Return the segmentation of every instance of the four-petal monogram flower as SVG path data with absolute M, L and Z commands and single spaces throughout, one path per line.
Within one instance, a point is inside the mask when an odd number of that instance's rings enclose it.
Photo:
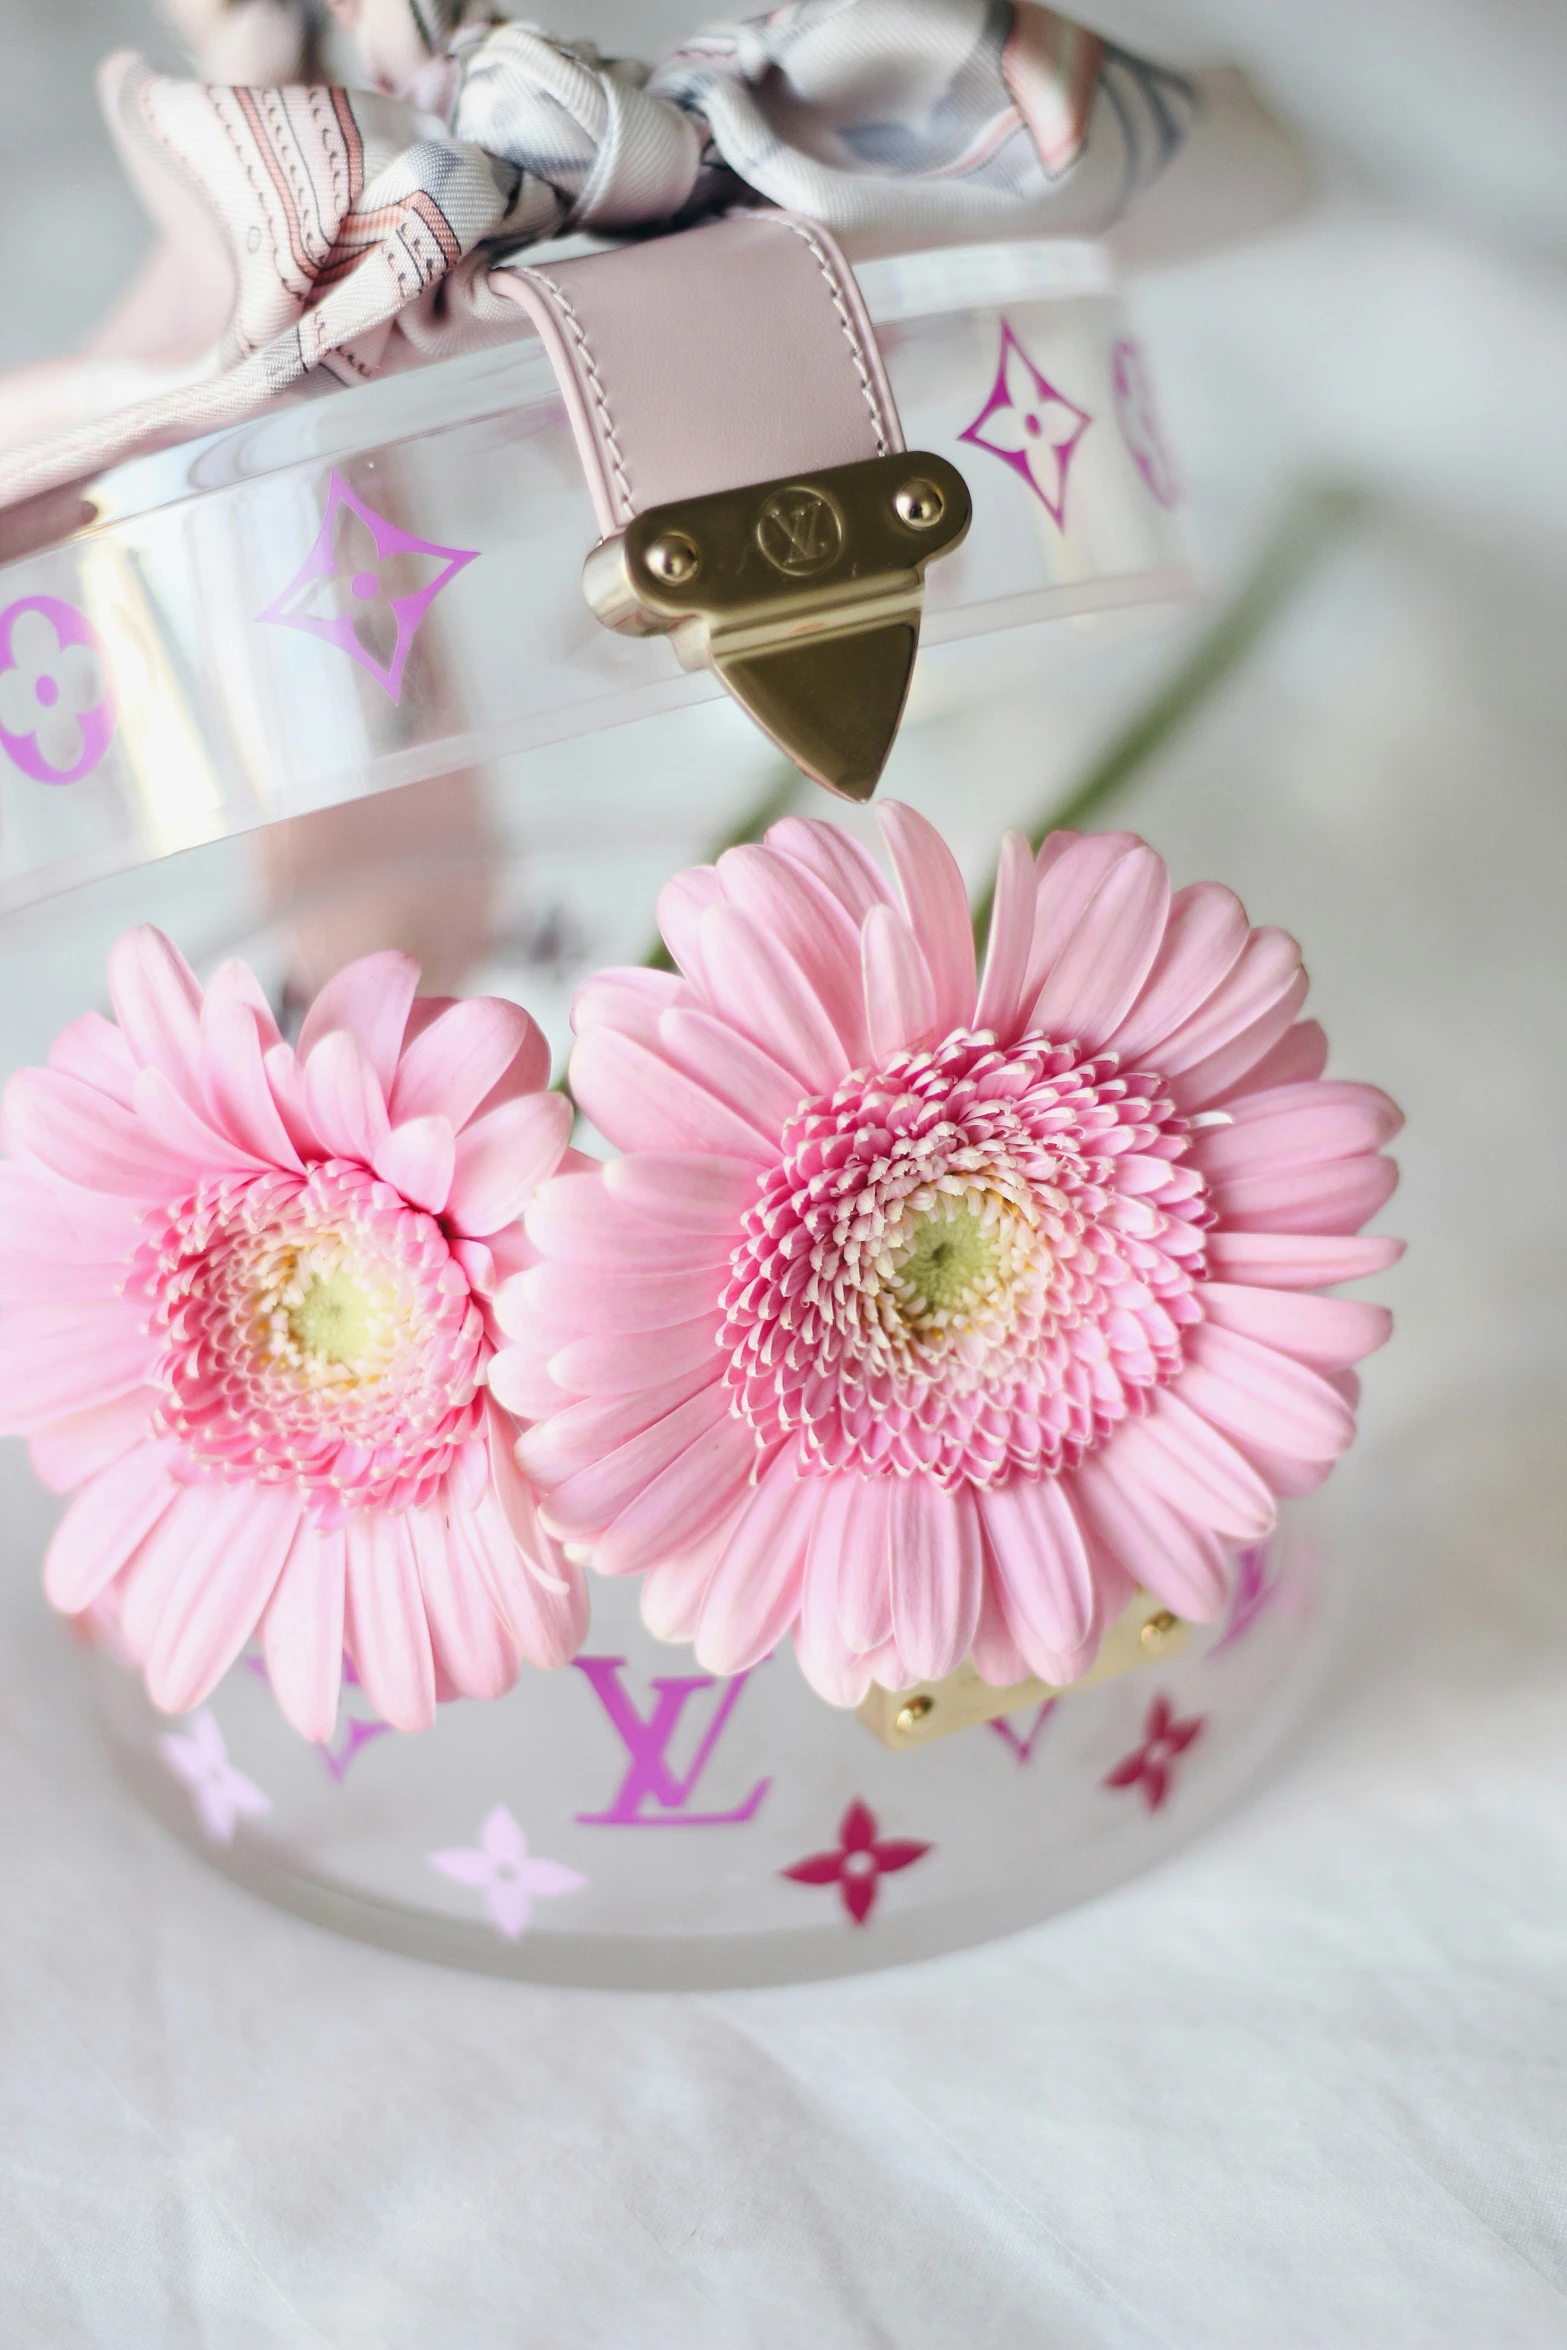
M 838 1846 L 807 1857 L 780 1872 L 787 1878 L 808 1885 L 837 1884 L 844 1909 L 855 1926 L 866 1924 L 876 1902 L 881 1877 L 913 1865 L 933 1848 L 929 1843 L 910 1839 L 891 1839 L 880 1836 L 878 1819 L 864 1802 L 856 1798 L 841 1818 Z
M 530 1854 L 526 1835 L 506 1805 L 497 1803 L 484 1819 L 477 1847 L 445 1849 L 428 1855 L 430 1865 L 453 1881 L 482 1891 L 495 1929 L 511 1940 L 520 1936 L 530 1924 L 534 1898 L 554 1898 L 585 1887 L 587 1878 L 558 1862 Z
M 1139 1788 L 1150 1811 L 1161 1808 L 1170 1791 L 1174 1761 L 1201 1735 L 1206 1717 L 1177 1718 L 1168 1699 L 1161 1694 L 1152 1699 L 1145 1717 L 1143 1743 L 1106 1775 L 1103 1785 L 1115 1789 Z
M 1064 530 L 1068 468 L 1076 448 L 1093 419 L 1055 387 L 1034 364 L 1008 321 L 1003 320 L 1001 348 L 995 381 L 985 407 L 958 438 L 994 453 L 1023 477 L 1057 525 Z
M 258 620 L 300 629 L 338 647 L 370 672 L 395 703 L 400 699 L 404 667 L 416 633 L 433 601 L 476 554 L 430 542 L 397 526 L 370 507 L 333 472 L 320 531 L 301 568 Z
M 99 762 L 113 735 L 114 715 L 101 649 L 91 625 L 75 607 L 48 595 L 20 599 L 0 616 L 0 741 L 16 764 L 38 781 L 57 784 L 76 780 Z
M 157 1742 L 166 1765 L 188 1786 L 205 1830 L 215 1842 L 232 1843 L 241 1817 L 257 1817 L 272 1809 L 270 1798 L 230 1762 L 223 1734 L 210 1709 L 203 1709 L 189 1724 L 188 1734 L 164 1733 Z

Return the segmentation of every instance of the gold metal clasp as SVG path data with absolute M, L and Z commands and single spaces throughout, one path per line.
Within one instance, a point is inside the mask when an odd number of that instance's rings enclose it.
M 958 469 L 938 455 L 916 452 L 881 457 L 649 509 L 592 551 L 582 573 L 586 599 L 603 624 L 629 634 L 668 633 L 684 668 L 708 666 L 789 759 L 827 788 L 856 801 L 870 798 L 890 751 L 907 697 L 919 639 L 925 564 L 959 546 L 972 519 L 969 491 Z
M 1035 1678 L 1000 1689 L 982 1681 L 970 1662 L 945 1679 L 893 1692 L 874 1685 L 857 1711 L 886 1747 L 901 1751 L 1069 1692 L 1064 1688 Z M 1188 1641 L 1190 1628 L 1147 1594 L 1140 1594 L 1107 1633 L 1092 1670 L 1068 1688 L 1083 1689 L 1177 1653 Z

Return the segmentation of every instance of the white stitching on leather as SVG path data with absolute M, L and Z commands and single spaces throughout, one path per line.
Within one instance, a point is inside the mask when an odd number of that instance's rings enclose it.
M 628 517 L 635 511 L 635 503 L 608 403 L 607 394 L 588 343 L 585 329 L 569 298 L 558 282 L 539 270 L 530 268 L 520 272 L 548 289 L 570 326 L 593 397 L 605 443 L 612 462 L 614 477 Z
M 804 241 L 810 250 L 827 285 L 844 334 L 876 435 L 878 455 L 888 455 L 891 444 L 889 432 L 877 395 L 873 377 L 851 315 L 845 302 L 838 278 L 825 251 L 807 226 L 793 219 L 781 223 Z

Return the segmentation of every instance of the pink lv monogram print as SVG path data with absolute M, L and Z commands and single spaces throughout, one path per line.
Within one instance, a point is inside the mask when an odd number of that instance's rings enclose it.
M 622 1782 L 608 1810 L 576 1815 L 579 1825 L 691 1826 L 745 1823 L 754 1817 L 771 1785 L 769 1777 L 759 1780 L 741 1804 L 724 1811 L 695 1811 L 688 1809 L 750 1673 L 741 1673 L 722 1685 L 713 1676 L 655 1677 L 650 1684 L 656 1700 L 646 1717 L 639 1713 L 621 1678 L 625 1658 L 579 1656 L 573 1661 L 592 1686 L 630 1757 Z M 724 1689 L 688 1768 L 678 1776 L 670 1760 L 670 1748 L 691 1699 L 700 1690 Z

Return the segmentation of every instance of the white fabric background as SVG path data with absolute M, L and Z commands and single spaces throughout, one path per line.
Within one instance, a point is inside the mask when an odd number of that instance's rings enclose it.
M 1370 1367 L 1363 1442 L 1329 1491 L 1337 1544 L 1353 1584 L 1351 1636 L 1307 1739 L 1251 1807 L 1163 1871 L 1076 1915 L 986 1951 L 841 1985 L 684 1999 L 558 1993 L 451 1975 L 341 1943 L 246 1900 L 167 1841 L 116 1786 L 97 1747 L 70 1645 L 35 1593 L 45 1503 L 9 1470 L 0 1612 L 0 2341 L 19 2350 L 490 2350 L 1155 2350 L 1539 2350 L 1567 2343 L 1567 1581 L 1561 1553 L 1567 1110 L 1560 1018 L 1567 839 L 1567 478 L 1561 432 L 1567 301 L 1557 260 L 1529 252 L 1539 180 L 1513 212 L 1498 120 L 1473 211 L 1512 246 L 1390 193 L 1345 190 L 1286 235 L 1146 281 L 1136 297 L 1209 557 L 1228 574 L 1285 480 L 1315 468 L 1372 482 L 1379 515 L 1322 573 L 1245 674 L 1117 809 L 1165 850 L 1180 881 L 1215 872 L 1304 939 L 1339 1070 L 1386 1082 L 1411 1113 L 1390 1226 L 1410 1234 L 1394 1347 Z M 1066 776 L 1115 723 L 1126 672 L 1106 663 L 1060 694 L 1048 741 L 999 711 L 986 750 L 998 815 Z M 1515 82 L 1530 78 L 1522 13 L 1446 11 L 1488 66 L 1516 35 Z M 1440 105 L 1401 116 L 1399 150 L 1436 153 Z M 1241 34 L 1266 47 L 1265 11 L 1234 8 Z M 932 754 L 912 744 L 904 783 L 916 796 Z

